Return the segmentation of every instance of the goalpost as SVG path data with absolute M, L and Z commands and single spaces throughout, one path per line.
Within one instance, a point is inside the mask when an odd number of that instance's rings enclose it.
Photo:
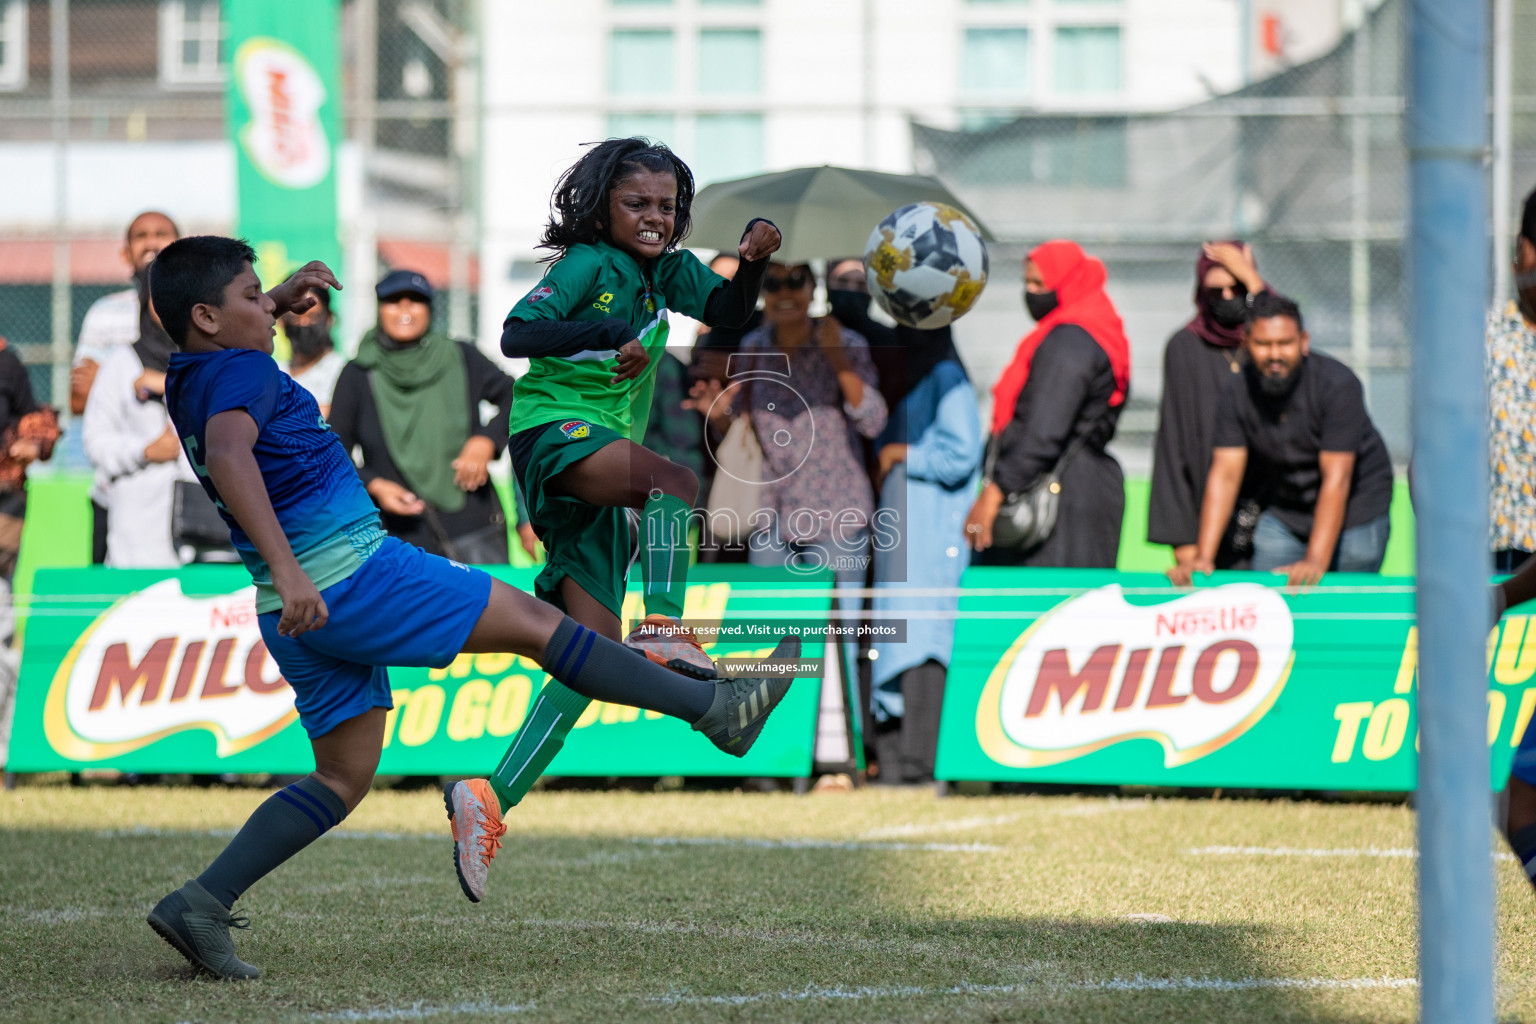
M 1489 844 L 1489 761 L 1486 743 L 1486 670 L 1484 644 L 1488 629 L 1487 458 L 1483 325 L 1490 288 L 1488 231 L 1489 63 L 1489 0 L 1410 0 L 1408 36 L 1410 83 L 1405 127 L 1410 154 L 1410 294 L 1413 354 L 1412 379 L 1420 668 L 1418 718 L 1421 735 L 1418 800 L 1422 1020 L 1428 1024 L 1493 1021 L 1493 875 Z

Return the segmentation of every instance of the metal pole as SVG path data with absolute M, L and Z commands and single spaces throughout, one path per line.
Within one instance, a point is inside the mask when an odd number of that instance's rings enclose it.
M 1239 0 L 1240 72 L 1242 85 L 1247 86 L 1253 82 L 1253 33 L 1252 0 Z
M 1493 0 L 1492 77 L 1493 103 L 1492 226 L 1493 306 L 1501 306 L 1511 294 L 1511 208 L 1513 197 L 1511 190 L 1512 140 L 1512 0 Z
M 863 0 L 861 7 L 861 107 L 862 153 L 863 163 L 866 168 L 876 168 L 876 148 L 877 150 L 875 107 L 876 94 L 874 45 L 875 41 L 875 0 Z
M 1483 318 L 1490 280 L 1487 255 L 1488 42 L 1489 0 L 1411 0 L 1409 34 L 1411 77 L 1406 132 L 1410 149 L 1410 295 L 1412 320 L 1418 578 L 1417 617 L 1420 639 L 1420 740 L 1418 811 L 1422 1020 L 1427 1024 L 1493 1021 L 1493 886 L 1490 847 L 1490 771 L 1486 736 L 1487 522 L 1486 395 L 1483 374 Z
M 457 338 L 474 338 L 478 327 L 471 318 L 470 263 L 476 244 L 474 218 L 471 210 L 473 175 L 478 156 L 478 105 L 479 87 L 472 52 L 477 35 L 468 30 L 471 25 L 472 0 L 463 0 L 455 9 L 452 59 L 449 65 L 450 101 L 453 112 L 449 127 L 452 192 L 450 199 L 452 232 L 449 249 L 450 331 Z
M 1357 111 L 1351 119 L 1352 137 L 1352 215 L 1350 257 L 1351 299 L 1351 365 L 1369 399 L 1370 395 L 1371 313 L 1371 275 L 1369 230 L 1370 178 L 1370 116 Z M 1354 30 L 1352 72 L 1354 97 L 1359 102 L 1369 94 L 1369 73 L 1371 54 L 1370 18 L 1361 6 L 1356 5 L 1357 23 Z
M 371 179 L 375 150 L 377 84 L 378 0 L 357 0 L 354 12 L 354 29 L 356 37 L 355 99 L 352 106 L 354 134 L 361 186 L 356 220 L 350 235 L 350 251 L 347 262 L 350 287 L 343 294 L 348 296 L 340 348 L 348 356 L 354 353 L 357 342 L 377 317 L 373 289 L 377 267 L 377 229 L 371 190 Z
M 68 201 L 69 69 L 68 0 L 50 0 L 50 66 L 54 153 L 54 233 L 51 299 L 51 379 L 50 400 L 56 409 L 67 410 L 69 398 L 69 373 L 72 349 L 72 309 Z

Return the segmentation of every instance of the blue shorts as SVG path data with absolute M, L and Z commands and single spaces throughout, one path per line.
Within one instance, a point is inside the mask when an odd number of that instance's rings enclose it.
M 294 692 L 301 721 L 310 739 L 325 735 L 343 722 L 376 707 L 393 708 L 387 665 L 445 667 L 457 656 L 488 604 L 492 580 L 487 573 L 426 552 L 391 537 L 352 575 L 321 592 L 330 617 L 322 629 L 287 638 L 277 634 L 280 612 L 259 615 L 260 630 L 268 650 Z

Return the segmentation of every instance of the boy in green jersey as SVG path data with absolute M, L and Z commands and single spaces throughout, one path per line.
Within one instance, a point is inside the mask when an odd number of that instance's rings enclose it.
M 742 266 L 729 283 L 677 245 L 688 234 L 694 183 L 689 168 L 665 146 L 634 138 L 609 140 L 592 147 L 558 182 L 541 246 L 552 251 L 552 265 L 537 286 L 513 307 L 504 324 L 503 353 L 532 360 L 515 386 L 509 446 L 534 529 L 546 547 L 547 561 L 536 582 L 536 593 L 600 635 L 618 640 L 627 571 L 632 558 L 631 509 L 641 513 L 639 545 L 647 618 L 626 641 L 660 664 L 697 678 L 714 678 L 715 666 L 681 625 L 689 557 L 688 520 L 699 486 L 694 473 L 641 446 L 654 386 L 653 364 L 665 351 L 671 313 L 682 313 L 713 326 L 740 326 L 754 311 L 763 274 L 782 237 L 772 223 L 757 218 L 746 226 L 738 251 Z M 518 803 L 554 756 L 589 700 L 552 679 L 543 689 L 490 782 L 503 811 Z M 480 813 L 467 793 L 454 815 Z

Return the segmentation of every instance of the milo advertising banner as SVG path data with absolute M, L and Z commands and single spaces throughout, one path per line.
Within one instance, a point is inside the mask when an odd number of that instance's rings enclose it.
M 230 68 L 227 98 L 228 121 L 237 153 L 238 233 L 251 241 L 258 253 L 263 282 L 270 288 L 303 262 L 320 258 L 339 273 L 341 252 L 337 228 L 336 161 L 342 98 L 339 83 L 339 0 L 222 0 Z
M 943 779 L 1357 790 L 1407 790 L 1416 787 L 1417 637 L 1412 579 L 1338 575 L 1305 592 L 1286 592 L 1271 575 L 1226 573 L 1199 579 L 1195 590 L 1174 591 L 1160 575 L 1071 570 L 972 569 L 967 573 L 944 709 L 936 773 Z M 1492 785 L 1502 787 L 1515 748 L 1536 707 L 1536 632 L 1526 614 L 1509 614 L 1489 636 L 1488 742 Z
M 248 575 L 238 567 L 197 566 L 171 573 L 101 569 L 43 570 L 37 576 L 18 689 L 9 769 L 18 772 L 112 768 L 127 771 L 209 773 L 298 773 L 312 770 L 313 758 L 288 688 L 260 637 Z M 461 657 L 443 669 L 390 669 L 395 709 L 389 714 L 380 771 L 385 774 L 479 774 L 494 769 L 546 677 L 531 661 L 503 653 Z M 683 722 L 630 707 L 594 702 L 578 722 L 550 771 L 562 775 L 808 776 L 811 772 L 820 680 L 806 678 L 794 684 L 746 758 L 726 756 Z M 735 640 L 720 639 L 706 648 L 714 658 L 770 654 L 777 637 L 756 632 L 760 625 L 827 623 L 831 594 L 826 584 L 780 570 L 756 570 L 745 583 L 741 573 L 699 566 L 687 593 L 687 617 L 737 627 Z M 531 589 L 533 570 L 491 570 L 514 586 Z M 821 659 L 823 641 L 806 635 L 802 658 Z M 630 593 L 625 620 L 640 617 L 639 593 Z M 379 614 L 410 617 L 411 607 L 379 608 Z

